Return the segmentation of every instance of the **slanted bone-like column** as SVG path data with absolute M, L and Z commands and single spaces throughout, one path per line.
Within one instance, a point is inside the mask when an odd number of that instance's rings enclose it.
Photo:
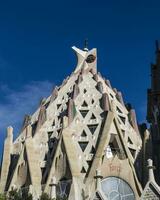
M 103 86 L 101 82 L 98 82 L 97 85 L 97 90 L 101 93 L 103 93 Z
M 74 102 L 71 98 L 69 101 L 68 110 L 68 124 L 69 124 L 73 121 L 75 114 L 76 110 L 75 109 Z
M 77 84 L 75 84 L 74 87 L 73 95 L 73 99 L 74 99 L 78 96 L 79 92 L 79 88 Z
M 125 105 L 123 100 L 122 93 L 119 91 L 118 90 L 116 96 L 118 100 L 119 100 L 122 105 Z
M 96 73 L 93 77 L 96 82 L 98 82 L 98 75 Z
M 101 104 L 101 108 L 105 111 L 109 111 L 110 110 L 109 99 L 108 95 L 105 93 L 102 95 Z
M 31 122 L 31 116 L 29 115 L 25 115 L 23 123 L 22 130 L 24 130 Z
M 52 103 L 57 97 L 58 95 L 58 90 L 57 86 L 56 86 L 53 91 L 52 93 L 50 102 Z
M 32 137 L 32 129 L 31 125 L 28 125 L 26 128 L 26 137 Z
M 112 88 L 109 80 L 105 80 L 105 83 L 111 88 Z
M 46 120 L 46 109 L 43 103 L 44 102 L 42 102 L 39 113 L 37 126 L 36 131 L 39 130 L 39 129 L 43 124 Z
M 10 125 L 7 129 L 7 136 L 5 140 L 4 147 L 3 159 L 2 166 L 0 181 L 0 191 L 2 194 L 5 190 L 7 179 L 9 171 L 10 161 L 11 160 L 10 157 L 12 152 L 13 138 L 13 129 Z
M 80 84 L 81 83 L 83 79 L 81 73 L 78 77 L 78 84 Z
M 130 121 L 133 127 L 136 131 L 138 133 L 139 133 L 139 129 L 138 129 L 136 117 L 135 110 L 133 109 L 131 109 L 129 113 L 129 115 Z

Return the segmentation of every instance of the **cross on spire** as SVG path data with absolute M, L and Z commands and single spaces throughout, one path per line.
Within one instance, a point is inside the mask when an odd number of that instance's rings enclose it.
M 84 42 L 84 51 L 88 51 L 88 39 L 86 38 Z

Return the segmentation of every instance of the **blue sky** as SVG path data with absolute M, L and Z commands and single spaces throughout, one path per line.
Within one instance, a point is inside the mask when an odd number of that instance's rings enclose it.
M 103 0 L 99 1 L 95 0 L 82 0 L 36 1 L 13 1 L 0 1 L 0 138 L 0 150 L 2 149 L 2 145 L 5 134 L 5 126 L 12 125 L 15 129 L 16 136 L 23 119 L 24 114 L 33 112 L 38 105 L 41 97 L 48 96 L 54 86 L 60 84 L 64 78 L 72 72 L 76 64 L 76 58 L 70 47 L 74 45 L 83 49 L 84 38 L 88 38 L 89 42 L 89 48 L 97 47 L 98 51 L 98 69 L 106 78 L 110 79 L 112 85 L 122 92 L 126 102 L 130 102 L 136 110 L 137 117 L 140 122 L 145 121 L 146 109 L 146 91 L 150 83 L 150 63 L 154 61 L 155 51 L 155 40 L 160 38 L 160 11 L 159 13 L 160 4 L 160 0 L 133 0 L 112 0 Z

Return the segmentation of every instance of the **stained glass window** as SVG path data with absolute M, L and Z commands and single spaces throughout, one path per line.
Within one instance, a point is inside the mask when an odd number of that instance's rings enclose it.
M 133 191 L 129 184 L 125 181 L 117 177 L 108 177 L 104 179 L 103 179 L 101 183 L 102 185 L 102 190 L 105 195 L 106 196 L 108 200 L 135 200 L 135 196 Z

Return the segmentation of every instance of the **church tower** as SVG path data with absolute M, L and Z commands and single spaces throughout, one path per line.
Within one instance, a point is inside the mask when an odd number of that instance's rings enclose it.
M 157 40 L 156 43 L 156 60 L 155 64 L 151 64 L 151 87 L 152 88 L 148 89 L 148 99 L 147 116 L 147 120 L 149 124 L 150 122 L 150 130 L 152 139 L 152 143 L 153 159 L 155 167 L 156 167 L 155 172 L 156 181 L 160 184 L 160 141 L 160 48 Z
M 86 199 L 95 200 L 97 199 L 102 200 L 109 199 L 107 200 L 119 199 L 130 200 L 139 199 L 142 193 L 142 188 L 138 178 L 135 166 L 136 160 L 142 146 L 142 143 L 137 124 L 135 112 L 130 106 L 125 107 L 121 92 L 111 86 L 110 82 L 97 72 L 97 52 L 96 48 L 88 50 L 86 46 L 83 50 L 73 47 L 77 57 L 77 66 L 71 75 L 65 79 L 60 87 L 55 87 L 51 95 L 46 99 L 42 100 L 39 107 L 32 116 L 26 116 L 23 125 L 21 132 L 14 142 L 13 139 L 13 129 L 9 126 L 6 138 L 4 148 L 1 174 L 0 187 L 0 192 L 9 191 L 12 189 L 20 189 L 22 192 L 27 189 L 36 199 L 44 192 L 48 193 L 53 198 L 57 198 L 58 196 L 65 197 L 69 200 L 82 200 Z M 159 91 L 160 86 L 156 86 L 157 90 Z

